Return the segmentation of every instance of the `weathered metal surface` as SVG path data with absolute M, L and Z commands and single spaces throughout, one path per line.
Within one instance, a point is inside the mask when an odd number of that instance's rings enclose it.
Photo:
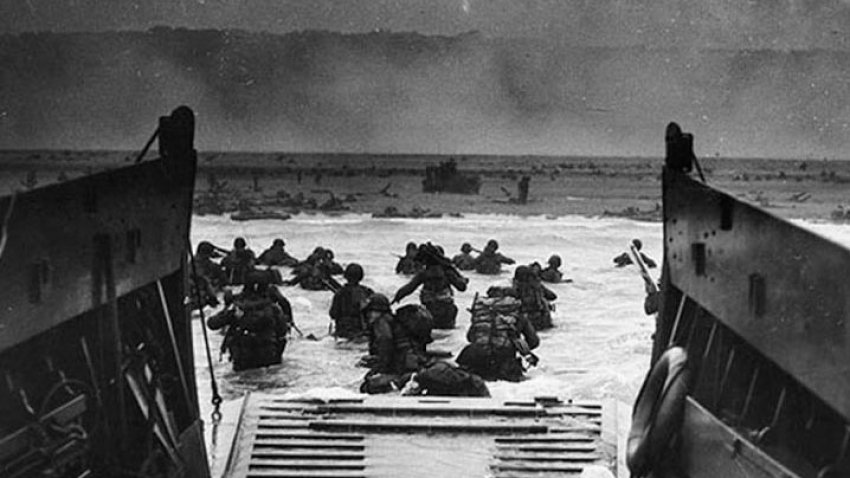
M 684 469 L 688 470 L 688 478 L 793 478 L 801 476 L 816 476 L 817 470 L 809 470 L 807 474 L 799 475 L 794 473 L 769 456 L 765 452 L 719 420 L 690 397 L 686 402 L 684 420 L 681 435 L 681 452 L 679 458 Z
M 120 296 L 179 270 L 183 264 L 191 212 L 191 200 L 194 183 L 195 157 L 179 158 L 187 164 L 171 168 L 161 159 L 106 172 L 0 199 L 0 219 L 11 208 L 8 224 L 0 225 L 7 240 L 0 262 L 0 281 L 0 352 L 108 301 L 101 291 L 104 278 L 99 276 L 100 260 L 98 249 L 108 243 L 116 296 Z
M 848 339 L 848 318 L 850 295 L 850 281 L 846 280 L 850 265 L 850 251 L 830 241 L 694 180 L 681 173 L 664 170 L 664 237 L 671 284 L 676 287 L 845 417 L 850 417 L 850 343 Z
M 600 403 L 577 403 L 555 401 L 502 403 L 493 399 L 426 397 L 372 396 L 354 400 L 319 402 L 282 399 L 271 394 L 250 394 L 245 402 L 234 448 L 230 455 L 226 477 L 293 476 L 359 476 L 368 477 L 469 476 L 577 476 L 588 464 L 601 464 L 614 468 L 617 446 L 602 439 L 604 409 Z

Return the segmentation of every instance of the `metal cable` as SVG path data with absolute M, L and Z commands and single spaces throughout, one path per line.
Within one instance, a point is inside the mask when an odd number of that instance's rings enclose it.
M 220 421 L 222 416 L 220 410 L 220 406 L 222 399 L 219 393 L 214 373 L 213 363 L 210 348 L 208 334 L 206 328 L 206 322 L 203 310 L 203 304 L 199 286 L 199 282 L 191 243 L 187 237 L 186 242 L 188 248 L 189 258 L 193 281 L 194 291 L 201 320 L 201 327 L 204 339 L 207 358 L 211 381 L 212 395 L 211 403 L 215 407 L 211 415 L 214 422 Z

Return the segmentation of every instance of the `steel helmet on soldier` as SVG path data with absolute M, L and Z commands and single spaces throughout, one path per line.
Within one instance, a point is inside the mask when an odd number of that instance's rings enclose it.
M 548 261 L 549 265 L 550 265 L 556 268 L 561 266 L 562 262 L 561 258 L 557 255 L 552 255 L 549 259 Z
M 373 294 L 368 300 L 366 304 L 363 309 L 364 312 L 374 311 L 387 312 L 391 312 L 390 305 L 390 301 L 385 295 L 381 294 Z
M 234 248 L 237 249 L 242 249 L 246 248 L 246 243 L 245 239 L 241 237 L 237 237 L 234 241 Z
M 360 265 L 355 263 L 350 263 L 345 269 L 343 275 L 345 279 L 351 282 L 358 282 L 363 279 L 364 273 L 363 269 Z
M 531 267 L 522 265 L 516 268 L 514 275 L 514 280 L 520 281 L 524 281 L 528 280 L 533 273 Z
M 632 243 L 637 250 L 641 250 L 642 246 L 642 242 L 638 239 L 634 239 L 633 238 Z
M 275 247 L 284 247 L 285 245 L 285 244 L 284 240 L 278 238 L 274 240 L 272 246 Z
M 494 239 L 492 239 L 487 242 L 486 248 L 491 250 L 494 251 L 498 250 L 499 246 L 498 242 Z
M 196 254 L 199 255 L 205 255 L 209 256 L 213 254 L 214 250 L 214 246 L 209 242 L 203 241 L 198 244 Z
M 468 243 L 463 243 L 460 250 L 464 253 L 468 253 L 472 251 L 472 246 Z

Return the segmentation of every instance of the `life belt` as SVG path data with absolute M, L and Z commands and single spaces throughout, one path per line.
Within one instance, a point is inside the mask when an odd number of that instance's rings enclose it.
M 645 380 L 639 393 L 633 411 L 631 428 L 628 436 L 626 461 L 633 477 L 641 477 L 652 471 L 675 433 L 679 430 L 683 416 L 683 408 L 688 390 L 690 375 L 687 365 L 687 352 L 682 347 L 674 347 L 667 350 L 658 360 Z

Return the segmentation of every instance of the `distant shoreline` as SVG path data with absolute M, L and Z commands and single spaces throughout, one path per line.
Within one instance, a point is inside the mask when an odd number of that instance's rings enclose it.
M 556 216 L 566 215 L 623 217 L 656 221 L 660 216 L 662 158 L 563 157 L 553 156 L 309 154 L 212 153 L 200 152 L 196 188 L 196 206 L 210 195 L 214 181 L 222 187 L 220 199 L 229 211 L 249 209 L 287 213 L 313 210 L 335 197 L 341 212 L 384 214 L 389 207 L 408 214 L 414 207 L 427 214 L 463 214 L 467 213 Z M 710 183 L 785 218 L 831 221 L 836 210 L 850 208 L 850 161 L 755 159 L 743 160 L 704 158 L 700 161 Z M 38 187 L 103 170 L 132 164 L 137 153 L 106 151 L 0 151 L 0 195 L 33 186 Z M 435 194 L 421 192 L 425 167 L 455 157 L 459 172 L 480 176 L 482 185 L 479 195 Z M 531 176 L 529 200 L 525 205 L 517 204 L 517 182 L 522 175 Z

